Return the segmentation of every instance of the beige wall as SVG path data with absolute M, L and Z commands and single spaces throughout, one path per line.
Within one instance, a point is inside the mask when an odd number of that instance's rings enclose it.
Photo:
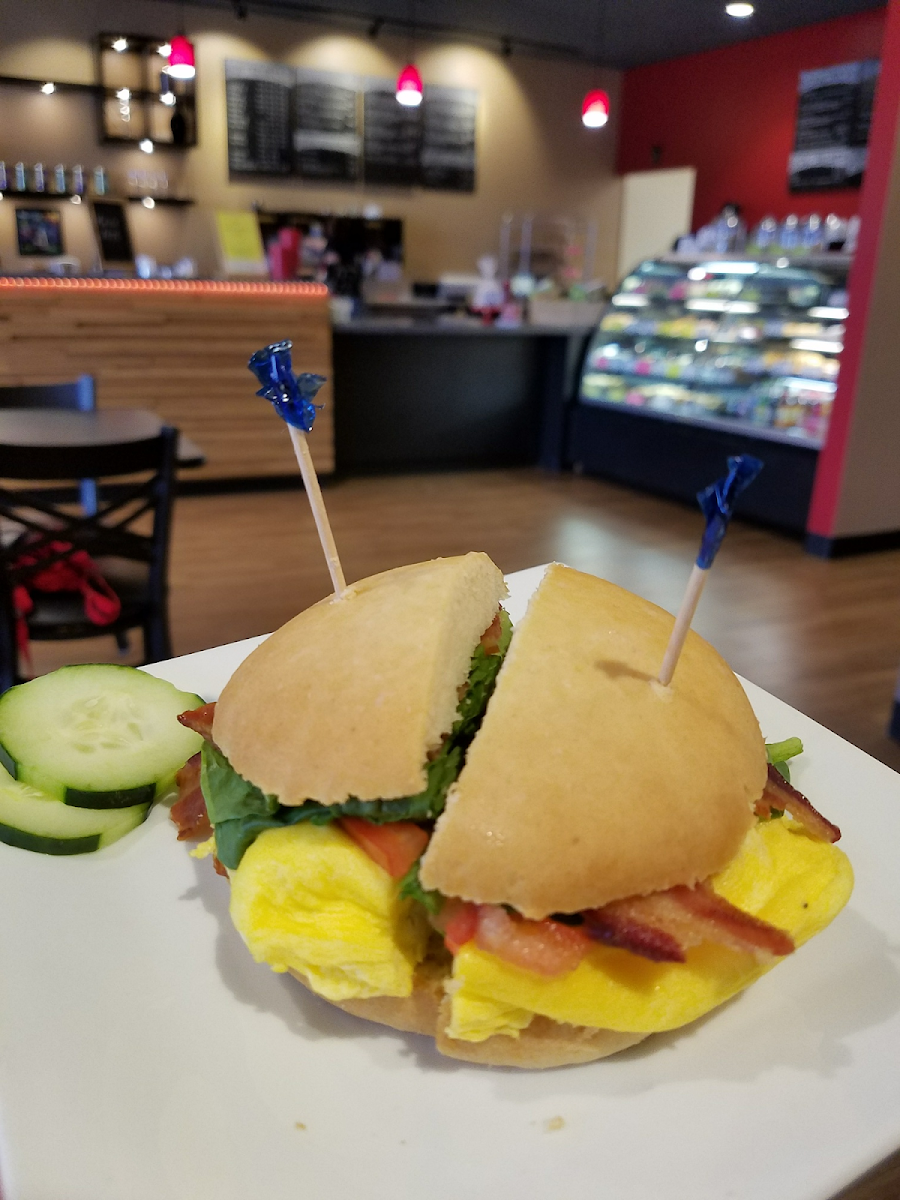
M 223 60 L 227 57 L 264 60 L 389 77 L 395 76 L 407 51 L 406 41 L 367 37 L 276 18 L 253 17 L 241 22 L 226 12 L 185 7 L 186 28 L 198 55 L 199 147 L 189 152 L 152 154 L 98 143 L 91 96 L 43 95 L 0 86 L 0 157 L 11 163 L 18 160 L 106 165 L 116 190 L 123 190 L 129 168 L 166 170 L 171 184 L 199 202 L 188 210 L 129 208 L 135 248 L 167 263 L 185 253 L 198 257 L 205 274 L 216 268 L 212 213 L 216 208 L 245 209 L 255 202 L 268 209 L 358 212 L 369 203 L 405 220 L 407 272 L 411 278 L 433 279 L 442 271 L 472 271 L 478 255 L 496 250 L 500 218 L 506 210 L 595 220 L 600 224 L 595 273 L 611 284 L 615 276 L 620 189 L 613 168 L 620 75 L 562 61 L 500 55 L 463 43 L 423 43 L 416 58 L 426 83 L 476 88 L 480 94 L 477 191 L 472 195 L 404 189 L 228 181 Z M 40 0 L 39 4 L 0 5 L 0 74 L 89 82 L 93 79 L 93 36 L 100 31 L 170 36 L 180 27 L 181 6 L 137 0 L 83 4 L 72 0 Z M 94 253 L 88 211 L 62 201 L 67 249 L 90 266 Z M 606 129 L 589 132 L 580 123 L 580 101 L 588 88 L 599 86 L 610 91 L 613 117 Z M 0 207 L 0 267 L 15 271 L 25 265 L 15 254 L 13 205 L 8 198 Z

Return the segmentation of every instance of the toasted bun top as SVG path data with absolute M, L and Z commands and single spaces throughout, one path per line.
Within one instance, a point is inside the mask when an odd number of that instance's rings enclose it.
M 260 645 L 239 667 L 222 693 L 215 712 L 213 737 L 237 772 L 288 806 L 311 799 L 338 804 L 351 796 L 364 800 L 415 795 L 426 787 L 426 756 L 452 727 L 458 702 L 457 688 L 467 679 L 471 656 L 480 637 L 493 620 L 506 589 L 501 573 L 485 553 L 471 554 L 402 567 L 353 583 L 339 598 L 329 597 L 294 618 Z
M 549 568 L 516 631 L 484 721 L 424 857 L 420 873 L 423 886 L 479 903 L 506 903 L 531 918 L 598 907 L 618 898 L 697 882 L 727 865 L 753 821 L 751 806 L 764 790 L 767 758 L 758 724 L 739 681 L 713 647 L 690 632 L 670 686 L 664 689 L 655 680 L 673 624 L 671 614 L 608 582 L 555 564 Z

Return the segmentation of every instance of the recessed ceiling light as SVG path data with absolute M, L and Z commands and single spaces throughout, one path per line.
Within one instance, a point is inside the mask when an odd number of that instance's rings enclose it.
M 116 98 L 126 104 L 130 99 L 131 96 L 130 89 L 124 87 L 116 91 Z
M 123 37 L 119 37 L 112 42 L 111 45 L 113 50 L 120 53 L 124 51 L 128 48 L 128 44 L 127 39 Z
M 154 198 L 149 196 L 144 196 L 141 202 L 143 206 L 147 209 L 151 209 L 155 208 L 155 202 Z
M 146 154 L 152 154 L 154 151 L 154 143 L 148 138 L 143 138 L 139 144 L 139 149 Z
M 727 15 L 736 18 L 748 18 L 754 14 L 754 5 L 750 3 L 737 2 L 726 4 L 725 9 Z
M 172 92 L 169 91 L 160 93 L 160 102 L 168 107 L 175 107 L 177 100 L 176 95 Z
M 46 95 L 50 95 L 54 93 L 56 89 L 55 83 L 48 81 L 41 86 L 40 91 Z
M 167 42 L 159 46 L 158 53 L 162 57 L 169 58 L 171 54 L 172 50 L 171 44 Z

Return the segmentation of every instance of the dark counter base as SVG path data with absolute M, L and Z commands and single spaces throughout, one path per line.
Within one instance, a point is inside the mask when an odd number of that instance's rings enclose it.
M 804 545 L 808 553 L 825 559 L 846 557 L 858 554 L 897 549 L 900 548 L 900 529 L 872 534 L 840 536 L 832 538 L 823 535 L 807 534 Z
M 726 456 L 749 452 L 765 462 L 764 471 L 737 503 L 737 513 L 773 527 L 800 534 L 804 533 L 819 451 L 809 447 L 773 441 L 749 435 L 643 416 L 639 413 L 575 404 L 572 408 L 568 432 L 566 460 L 573 467 L 660 494 L 694 502 L 697 491 L 724 473 Z
M 442 332 L 391 330 L 371 335 L 335 329 L 333 340 L 336 466 L 341 474 L 405 470 L 519 466 L 537 463 L 548 412 L 561 406 L 577 351 L 570 351 L 570 339 L 582 343 L 585 335 L 572 339 L 566 330 L 536 335 L 533 331 L 455 332 L 452 337 Z

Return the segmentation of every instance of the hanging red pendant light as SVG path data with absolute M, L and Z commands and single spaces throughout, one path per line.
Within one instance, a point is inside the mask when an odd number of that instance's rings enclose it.
M 171 38 L 171 48 L 165 72 L 171 77 L 179 79 L 193 79 L 196 73 L 194 49 L 193 45 L 183 34 Z
M 589 128 L 600 128 L 608 122 L 610 110 L 610 102 L 608 94 L 602 90 L 592 90 L 585 95 L 582 108 L 582 123 Z
M 396 100 L 405 107 L 416 107 L 421 104 L 423 95 L 423 85 L 421 75 L 414 64 L 408 63 L 401 71 L 397 79 L 396 90 Z

